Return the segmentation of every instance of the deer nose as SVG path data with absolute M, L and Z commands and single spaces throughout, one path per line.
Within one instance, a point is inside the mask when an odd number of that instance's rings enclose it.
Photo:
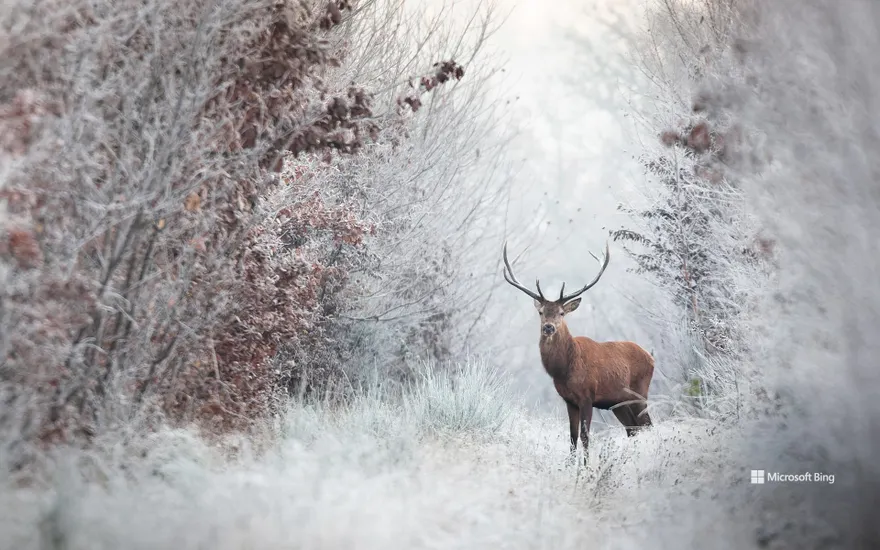
M 542 328 L 544 334 L 546 335 L 550 335 L 554 333 L 556 329 L 554 325 L 547 323 L 549 324 L 544 324 Z

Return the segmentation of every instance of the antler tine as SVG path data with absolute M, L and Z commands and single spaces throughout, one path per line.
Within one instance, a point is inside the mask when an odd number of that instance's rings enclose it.
M 544 301 L 544 298 L 542 294 L 535 294 L 535 293 L 520 283 L 516 278 L 510 265 L 507 254 L 507 242 L 505 241 L 503 248 L 503 258 L 505 266 L 504 273 L 504 277 L 507 282 L 516 288 L 520 290 L 532 298 L 540 301 Z M 540 292 L 540 288 L 538 285 L 538 291 Z
M 606 239 L 605 257 L 603 262 L 591 252 L 590 253 L 594 258 L 602 264 L 599 272 L 592 281 L 577 291 L 567 296 L 566 296 L 561 292 L 558 302 L 563 303 L 568 301 L 578 296 L 588 290 L 598 282 L 608 265 L 610 260 L 610 250 L 609 243 Z M 564 290 L 564 283 L 563 288 Z
M 565 282 L 563 282 L 561 288 L 560 292 L 560 296 L 559 300 L 560 302 L 563 301 L 564 295 Z

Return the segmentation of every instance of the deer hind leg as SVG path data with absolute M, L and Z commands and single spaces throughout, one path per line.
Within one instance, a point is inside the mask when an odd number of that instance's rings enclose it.
M 636 435 L 638 428 L 637 419 L 631 405 L 624 404 L 613 408 L 612 411 L 625 428 L 628 436 L 629 437 Z
M 648 427 L 653 425 L 647 409 L 647 405 L 643 400 L 629 405 L 633 413 L 636 425 L 640 427 Z

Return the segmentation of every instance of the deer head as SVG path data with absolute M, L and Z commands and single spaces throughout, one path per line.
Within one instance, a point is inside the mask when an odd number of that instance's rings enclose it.
M 601 265 L 601 269 L 591 282 L 574 292 L 566 295 L 564 291 L 565 283 L 563 282 L 558 300 L 547 299 L 542 293 L 539 280 L 535 280 L 537 292 L 532 291 L 524 286 L 516 279 L 507 256 L 507 242 L 504 243 L 503 252 L 503 258 L 505 266 L 504 277 L 507 282 L 532 298 L 541 320 L 541 333 L 543 337 L 550 338 L 557 333 L 564 320 L 564 316 L 576 310 L 582 300 L 579 296 L 596 284 L 604 272 L 610 260 L 610 252 L 608 243 L 606 240 L 606 248 L 603 261 L 590 252 L 590 253 Z

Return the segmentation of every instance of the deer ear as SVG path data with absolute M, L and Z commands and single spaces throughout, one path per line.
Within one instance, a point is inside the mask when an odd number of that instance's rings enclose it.
M 566 314 L 570 313 L 574 311 L 580 306 L 581 298 L 576 298 L 576 299 L 566 303 L 563 306 L 564 313 Z
M 543 305 L 542 302 L 536 299 L 533 300 L 535 308 L 540 312 L 542 305 Z

